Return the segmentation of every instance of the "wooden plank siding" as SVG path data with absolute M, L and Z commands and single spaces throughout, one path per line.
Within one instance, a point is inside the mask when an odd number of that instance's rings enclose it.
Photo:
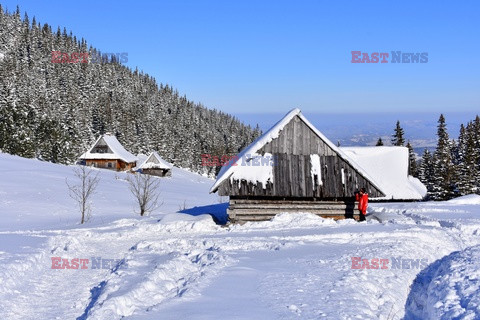
M 295 116 L 280 132 L 278 137 L 266 144 L 257 152 L 261 154 L 270 153 L 275 157 L 276 161 L 273 171 L 273 182 L 269 182 L 265 187 L 260 183 L 256 184 L 245 180 L 236 180 L 226 179 L 218 188 L 219 194 L 223 196 L 240 197 L 258 197 L 267 196 L 291 198 L 341 199 L 354 197 L 354 192 L 364 186 L 371 197 L 380 197 L 384 194 L 378 189 L 348 162 L 343 159 L 307 125 L 303 121 L 300 117 Z M 312 183 L 310 155 L 315 154 L 320 155 L 321 183 Z M 345 184 L 342 183 L 342 168 L 345 176 Z
M 290 200 L 268 199 L 251 199 L 231 198 L 227 212 L 231 222 L 256 221 L 262 221 L 272 219 L 277 213 L 288 212 L 304 212 L 313 213 L 326 218 L 342 219 L 347 218 L 353 218 L 358 219 L 359 213 L 356 207 L 354 200 L 350 199 L 342 201 L 313 201 L 304 199 L 300 200 L 288 199 Z
M 171 169 L 150 168 L 149 168 L 147 169 L 142 169 L 142 173 L 155 176 L 164 177 L 169 177 L 173 174 L 171 174 Z

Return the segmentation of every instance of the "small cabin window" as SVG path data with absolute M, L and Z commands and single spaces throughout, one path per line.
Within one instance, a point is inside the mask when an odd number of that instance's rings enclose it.
M 113 166 L 114 165 L 110 162 L 108 162 L 107 166 L 108 168 L 112 168 Z
M 98 145 L 93 149 L 92 153 L 111 153 L 107 145 Z

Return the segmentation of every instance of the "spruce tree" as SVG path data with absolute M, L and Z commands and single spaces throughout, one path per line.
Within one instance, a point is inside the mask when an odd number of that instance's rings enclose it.
M 456 185 L 455 168 L 452 160 L 451 149 L 451 145 L 444 117 L 442 113 L 438 121 L 437 134 L 437 146 L 433 158 L 433 181 L 434 183 L 432 193 L 433 200 L 445 200 L 454 197 L 456 192 Z
M 391 136 L 393 137 L 391 141 L 393 146 L 403 146 L 405 142 L 404 135 L 404 131 L 402 127 L 400 125 L 400 121 L 397 121 L 395 131 L 394 129 L 394 134 Z
M 379 139 L 377 141 L 376 146 L 384 146 L 384 145 L 383 141 L 381 137 L 379 137 Z
M 474 142 L 475 157 L 476 171 L 476 178 L 475 176 L 476 184 L 476 188 L 475 192 L 480 195 L 480 117 L 477 115 L 471 127 L 472 134 Z
M 409 161 L 408 174 L 412 176 L 417 177 L 418 175 L 417 164 L 416 155 L 409 141 L 408 142 L 406 146 L 408 149 L 409 157 Z
M 461 161 L 459 165 L 459 172 L 458 187 L 460 195 L 466 195 L 471 193 L 475 193 L 477 188 L 477 183 L 476 178 L 478 174 L 477 170 L 478 170 L 476 162 L 478 150 L 476 150 L 475 143 L 475 139 L 473 127 L 473 123 L 471 122 L 467 125 L 467 129 L 464 130 L 464 135 L 462 143 L 462 148 Z
M 433 157 L 431 153 L 430 153 L 428 149 L 424 149 L 421 163 L 418 169 L 418 177 L 421 182 L 426 186 L 427 190 L 427 199 L 433 198 L 434 185 L 434 181 L 433 177 L 434 173 L 433 166 Z

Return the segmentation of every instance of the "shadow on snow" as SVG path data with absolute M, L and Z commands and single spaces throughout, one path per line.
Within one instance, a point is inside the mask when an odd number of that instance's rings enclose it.
M 226 202 L 224 203 L 216 204 L 204 206 L 195 207 L 178 211 L 179 213 L 183 213 L 188 214 L 194 216 L 198 216 L 204 214 L 211 215 L 216 224 L 225 225 L 228 220 L 227 209 L 230 203 Z

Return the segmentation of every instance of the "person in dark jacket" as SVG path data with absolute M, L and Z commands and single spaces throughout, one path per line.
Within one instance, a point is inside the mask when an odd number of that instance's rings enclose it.
M 366 219 L 366 213 L 368 205 L 368 192 L 367 194 L 365 188 L 361 188 L 360 191 L 355 194 L 356 198 L 356 200 L 358 203 L 358 209 L 360 212 L 359 221 L 365 221 Z

